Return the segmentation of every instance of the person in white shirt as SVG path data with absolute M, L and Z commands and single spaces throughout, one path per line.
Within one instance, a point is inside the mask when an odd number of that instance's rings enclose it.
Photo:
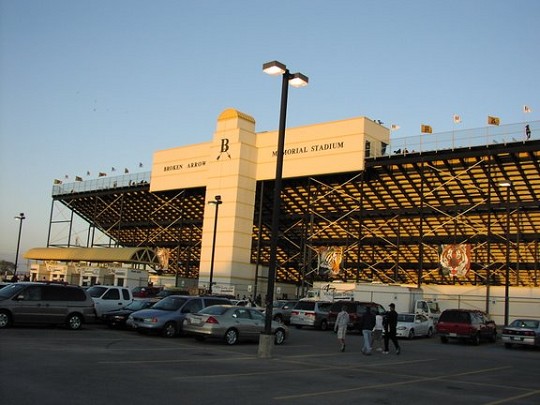
M 337 337 L 338 341 L 341 345 L 341 352 L 345 351 L 346 343 L 345 339 L 346 337 L 347 329 L 349 321 L 349 314 L 347 311 L 347 307 L 345 304 L 342 308 L 341 312 L 338 313 L 335 324 L 334 329 L 337 333 Z
M 373 349 L 378 352 L 382 352 L 383 350 L 383 332 L 384 328 L 383 323 L 383 315 L 381 314 L 376 314 L 375 319 L 375 325 L 373 329 L 372 336 L 373 340 L 372 349 Z

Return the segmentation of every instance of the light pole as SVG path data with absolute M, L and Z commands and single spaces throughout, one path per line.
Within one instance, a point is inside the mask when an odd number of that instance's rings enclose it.
M 509 289 L 510 283 L 509 279 L 510 275 L 510 214 L 510 194 L 512 183 L 510 182 L 503 182 L 498 185 L 501 187 L 506 188 L 506 249 L 506 258 L 505 281 L 505 297 L 504 320 L 504 324 L 507 325 L 509 324 Z
M 18 262 L 20 243 L 22 230 L 23 220 L 26 219 L 24 213 L 20 213 L 19 216 L 14 217 L 14 219 L 16 219 L 20 221 L 19 226 L 18 238 L 16 254 L 14 267 L 14 271 L 13 276 L 14 274 L 14 277 L 17 272 Z
M 291 74 L 284 64 L 277 61 L 274 61 L 263 64 L 263 71 L 270 75 L 282 75 L 281 103 L 278 133 L 277 158 L 273 202 L 272 220 L 270 252 L 267 290 L 265 306 L 265 326 L 264 331 L 261 335 L 259 342 L 258 356 L 262 358 L 268 358 L 272 356 L 273 338 L 271 328 L 272 318 L 275 280 L 277 263 L 277 246 L 279 235 L 279 227 L 282 181 L 283 161 L 285 136 L 288 90 L 289 84 L 295 87 L 302 87 L 307 85 L 309 80 L 308 77 L 300 73 Z
M 213 236 L 212 247 L 211 260 L 210 269 L 209 290 L 209 294 L 212 294 L 213 277 L 214 267 L 215 252 L 216 240 L 218 217 L 219 207 L 222 203 L 220 195 L 216 195 L 215 200 L 207 202 L 210 204 L 215 204 L 215 214 L 214 223 Z

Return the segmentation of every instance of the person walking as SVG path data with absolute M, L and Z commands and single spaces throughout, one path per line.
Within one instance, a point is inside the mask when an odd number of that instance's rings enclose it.
M 392 340 L 397 355 L 399 355 L 401 351 L 396 335 L 397 323 L 397 313 L 395 310 L 395 304 L 391 303 L 389 306 L 390 310 L 386 313 L 385 318 L 384 327 L 385 331 L 384 336 L 384 350 L 383 354 L 389 354 L 389 341 Z
M 375 317 L 375 325 L 373 329 L 372 338 L 373 338 L 372 349 L 376 351 L 381 352 L 383 351 L 383 315 L 378 313 L 377 313 Z
M 343 304 L 342 310 L 338 313 L 334 327 L 334 331 L 337 332 L 337 337 L 338 341 L 341 345 L 340 350 L 341 352 L 345 351 L 346 343 L 345 339 L 347 331 L 349 320 L 349 314 L 347 311 L 347 306 Z
M 372 332 L 375 326 L 376 322 L 375 315 L 371 311 L 371 307 L 367 306 L 363 315 L 361 325 L 362 325 L 363 343 L 362 353 L 365 355 L 371 355 L 372 347 L 371 345 L 372 341 Z

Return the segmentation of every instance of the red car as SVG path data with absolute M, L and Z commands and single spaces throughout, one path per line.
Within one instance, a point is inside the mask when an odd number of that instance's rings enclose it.
M 448 343 L 449 339 L 453 339 L 471 341 L 474 345 L 478 345 L 483 340 L 495 343 L 497 335 L 496 324 L 490 319 L 486 313 L 478 310 L 454 309 L 449 309 L 442 312 L 437 324 L 436 329 L 442 343 Z
M 143 287 L 136 287 L 132 289 L 132 293 L 133 297 L 142 298 L 146 298 L 155 297 L 158 293 L 162 291 L 162 287 L 154 287 L 147 286 Z

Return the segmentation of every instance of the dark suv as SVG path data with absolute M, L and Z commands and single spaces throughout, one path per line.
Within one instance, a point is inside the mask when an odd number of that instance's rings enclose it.
M 496 328 L 496 324 L 490 319 L 486 313 L 478 310 L 454 309 L 443 310 L 436 326 L 437 332 L 440 337 L 442 343 L 447 343 L 450 338 L 470 341 L 477 346 L 481 340 L 486 340 L 495 343 L 497 334 Z
M 349 321 L 348 330 L 361 330 L 362 317 L 366 310 L 366 307 L 370 307 L 373 314 L 384 314 L 386 311 L 382 305 L 372 302 L 350 301 L 342 300 L 340 301 L 335 301 L 330 308 L 329 314 L 328 315 L 329 327 L 333 328 L 336 321 L 337 315 L 341 310 L 343 306 L 346 306 L 349 314 Z

